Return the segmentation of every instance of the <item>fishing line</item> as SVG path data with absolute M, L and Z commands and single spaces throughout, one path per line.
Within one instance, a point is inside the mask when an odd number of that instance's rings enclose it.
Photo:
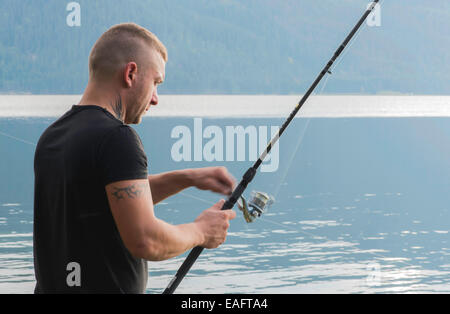
M 297 141 L 294 152 L 293 153 L 290 157 L 289 160 L 288 165 L 285 170 L 278 185 L 275 190 L 274 194 L 274 198 L 277 199 L 278 195 L 290 169 L 295 158 L 298 154 L 298 152 L 302 143 L 307 130 L 312 119 L 308 117 L 306 121 L 305 127 L 303 128 L 302 133 L 301 135 Z M 327 83 L 330 76 L 331 75 L 327 75 L 326 79 L 322 85 L 322 87 L 318 95 L 322 95 L 324 89 Z
M 209 205 L 210 206 L 215 204 L 215 202 L 203 199 L 199 197 L 188 194 L 184 192 L 180 192 L 177 194 L 180 194 L 184 196 L 188 197 L 192 199 L 200 201 Z M 249 230 L 248 224 L 245 224 L 244 226 L 247 231 Z
M 329 79 L 332 74 L 338 67 L 345 58 L 349 52 L 363 30 L 368 27 L 367 21 L 361 28 L 359 28 L 354 37 L 349 43 L 349 44 L 335 64 L 332 66 L 332 70 L 330 69 L 331 73 L 327 73 L 326 78 L 324 82 L 321 87 L 320 93 L 314 94 L 317 96 L 322 96 Z M 309 125 L 311 118 L 308 118 L 306 125 L 303 131 L 301 136 L 297 142 L 294 152 L 290 158 L 281 180 L 274 193 L 274 198 L 276 199 L 281 188 L 288 173 L 297 154 L 304 137 Z M 380 6 L 385 0 L 381 0 L 378 6 L 382 7 Z
M 331 75 L 340 64 L 343 61 L 353 45 L 357 40 L 363 29 L 367 27 L 367 22 L 365 25 L 359 29 L 345 50 L 342 55 L 332 67 L 331 73 L 327 73 L 325 80 L 322 84 L 321 89 L 319 93 L 315 94 L 315 96 L 322 96 L 325 88 Z M 288 165 L 282 177 L 282 179 L 278 186 L 277 185 L 276 191 L 274 194 L 274 198 L 276 199 L 281 188 L 288 173 L 297 154 L 304 137 L 308 128 L 311 118 L 307 118 L 306 126 L 304 128 L 301 136 L 297 142 L 296 147 L 292 155 L 289 160 Z M 381 4 L 384 0 L 381 1 L 380 6 Z
M 0 135 L 2 135 L 9 138 L 25 143 L 33 146 L 38 146 L 35 143 L 22 139 L 6 133 L 0 131 Z
M 295 149 L 293 153 L 290 157 L 288 164 L 276 189 L 275 190 L 274 194 L 274 198 L 277 199 L 279 193 L 282 185 L 283 185 L 284 181 L 285 180 L 295 158 L 298 154 L 298 152 L 302 143 L 307 130 L 312 119 L 308 117 L 304 128 L 301 135 L 297 141 Z M 324 89 L 327 84 L 330 75 L 327 75 L 326 79 L 322 85 L 322 87 L 318 95 L 322 95 Z
M 327 73 L 331 74 L 330 69 L 360 28 L 379 3 L 379 0 L 374 0 L 364 12 L 364 13 L 341 44 L 336 50 L 330 59 L 303 96 L 299 102 L 281 126 L 278 132 L 271 140 L 264 151 L 256 162 L 246 171 L 241 180 L 232 193 L 223 205 L 221 210 L 233 208 L 240 198 L 243 202 L 245 207 L 245 202 L 242 198 L 243 193 L 254 178 L 258 169 L 267 155 L 278 141 L 281 136 L 295 117 L 298 112 L 322 80 Z M 162 294 L 172 294 L 191 268 L 205 248 L 198 246 L 192 249 Z M 255 201 L 254 205 L 256 205 L 252 214 L 257 210 L 260 214 L 258 205 L 265 205 L 273 201 L 264 193 L 257 192 L 252 201 Z
M 209 205 L 214 205 L 215 203 L 211 201 L 206 200 L 199 197 L 188 194 L 184 192 L 181 192 L 177 193 L 187 197 L 191 198 L 195 200 L 201 201 Z
M 335 68 L 344 60 L 346 55 L 351 49 L 351 48 L 353 45 L 357 40 L 361 32 L 369 26 L 366 22 L 357 32 L 354 37 L 354 38 L 349 44 L 348 49 L 345 50 L 342 55 L 340 59 L 338 60 L 337 61 L 334 67 Z M 381 7 L 385 0 L 380 0 L 378 4 L 377 3 L 378 7 Z
M 278 195 L 285 180 L 288 174 L 294 160 L 298 153 L 298 151 L 302 143 L 310 122 L 311 120 L 309 117 L 303 130 L 301 135 L 298 140 L 294 152 L 290 157 L 290 159 L 287 166 L 277 187 L 275 190 L 274 194 L 274 198 L 277 199 Z

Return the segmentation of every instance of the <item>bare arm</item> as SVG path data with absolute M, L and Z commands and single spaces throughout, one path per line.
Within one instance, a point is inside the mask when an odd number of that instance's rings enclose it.
M 156 204 L 165 199 L 189 187 L 193 186 L 203 190 L 209 190 L 226 195 L 231 194 L 235 184 L 235 180 L 224 167 L 204 167 L 206 168 L 188 169 L 180 170 L 162 173 L 148 176 L 149 183 L 151 188 L 154 204 Z
M 153 203 L 156 204 L 169 197 L 191 186 L 192 186 L 192 174 L 190 169 L 183 170 L 179 170 L 157 174 L 147 176 L 152 191 Z
M 105 187 L 111 210 L 122 240 L 127 248 L 133 256 L 153 261 L 169 259 L 182 253 L 196 246 L 202 246 L 208 248 L 216 247 L 224 242 L 229 224 L 229 219 L 235 218 L 235 212 L 230 210 L 220 211 L 223 201 L 202 212 L 198 218 L 192 223 L 177 225 L 171 225 L 155 217 L 153 209 L 152 195 L 148 181 L 144 180 L 128 180 L 111 183 Z

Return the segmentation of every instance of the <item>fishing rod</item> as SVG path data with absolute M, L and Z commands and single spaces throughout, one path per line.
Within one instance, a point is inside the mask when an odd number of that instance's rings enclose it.
M 253 199 L 250 203 L 253 209 L 249 211 L 246 203 L 242 196 L 243 193 L 256 174 L 257 170 L 267 155 L 271 150 L 292 120 L 303 105 L 326 74 L 331 74 L 330 68 L 342 52 L 358 30 L 375 8 L 380 0 L 374 0 L 337 50 L 307 91 L 275 135 L 268 144 L 266 148 L 254 165 L 247 170 L 243 176 L 239 184 L 224 204 L 220 210 L 224 210 L 233 208 L 239 198 L 243 201 L 243 205 L 238 204 L 240 208 L 244 213 L 245 218 L 249 223 L 255 218 L 261 215 L 265 206 L 269 205 L 273 201 L 264 193 L 258 192 L 254 192 Z M 163 292 L 163 294 L 172 294 L 176 289 L 204 249 L 203 247 L 198 246 L 193 248 L 185 260 L 182 264 L 173 278 Z

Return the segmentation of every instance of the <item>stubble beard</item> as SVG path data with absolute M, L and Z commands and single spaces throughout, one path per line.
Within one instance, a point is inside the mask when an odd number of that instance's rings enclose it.
M 125 123 L 128 124 L 139 124 L 142 122 L 142 118 L 145 113 L 145 107 L 144 105 L 143 109 L 138 112 L 130 112 L 131 116 L 127 114 Z M 135 103 L 132 105 L 132 109 L 133 108 L 139 107 L 139 105 Z

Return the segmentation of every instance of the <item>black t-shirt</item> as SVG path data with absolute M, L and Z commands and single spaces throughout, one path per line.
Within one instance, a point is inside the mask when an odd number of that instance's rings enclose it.
M 132 256 L 122 241 L 111 213 L 105 189 L 105 185 L 116 181 L 147 178 L 147 159 L 140 138 L 134 130 L 117 119 L 105 109 L 95 105 L 74 106 L 44 131 L 37 145 L 34 162 L 35 178 L 34 223 L 34 256 L 36 283 L 35 293 L 144 293 L 148 274 L 146 261 Z

